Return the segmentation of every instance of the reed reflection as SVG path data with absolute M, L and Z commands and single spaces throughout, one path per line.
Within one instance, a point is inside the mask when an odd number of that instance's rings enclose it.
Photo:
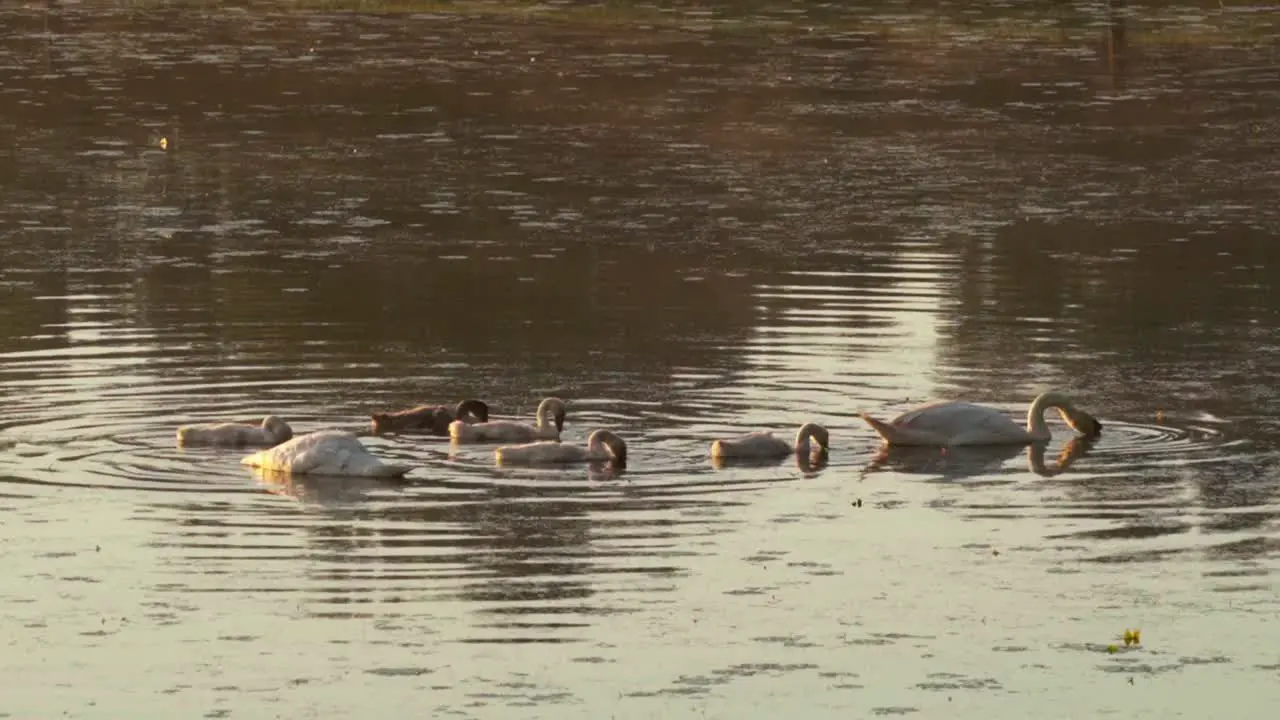
M 1108 25 L 1104 32 L 1105 54 L 1108 70 L 1114 86 L 1118 88 L 1124 75 L 1126 58 L 1128 54 L 1126 35 L 1127 13 L 1125 7 L 1125 0 L 1108 0 Z
M 33 272 L 17 258 L 13 258 L 7 268 L 0 269 L 0 343 L 0 354 L 31 351 L 36 348 L 64 347 L 68 344 L 69 322 L 68 278 L 65 272 L 51 269 L 43 269 Z M 6 260 L 10 257 L 11 245 L 6 242 L 5 246 Z

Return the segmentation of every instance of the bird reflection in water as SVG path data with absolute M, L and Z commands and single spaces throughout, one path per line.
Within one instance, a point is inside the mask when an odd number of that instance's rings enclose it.
M 302 502 L 327 506 L 351 504 L 367 500 L 371 494 L 386 491 L 400 492 L 409 484 L 401 478 L 334 476 L 290 473 L 283 471 L 254 467 L 253 472 L 259 483 L 270 493 L 294 498 Z
M 587 479 L 591 482 L 608 482 L 622 479 L 626 472 L 626 468 L 607 461 L 594 461 L 587 464 Z
M 1028 470 L 1043 477 L 1051 477 L 1066 471 L 1073 463 L 1086 455 L 1094 444 L 1095 439 L 1080 436 L 1072 438 L 1065 443 L 1053 463 L 1046 463 L 1045 456 L 1049 443 L 1038 442 L 1025 445 L 999 445 L 938 447 L 882 445 L 865 470 L 869 472 L 885 469 L 914 474 L 939 474 L 946 479 L 960 479 L 994 473 L 1007 461 L 1026 451 Z
M 582 479 L 581 471 L 584 466 L 586 470 L 585 480 L 590 483 L 603 483 L 626 479 L 626 466 L 616 464 L 610 461 L 590 461 L 580 464 L 498 466 L 494 471 L 494 477 L 537 482 L 561 481 L 565 480 L 577 482 Z

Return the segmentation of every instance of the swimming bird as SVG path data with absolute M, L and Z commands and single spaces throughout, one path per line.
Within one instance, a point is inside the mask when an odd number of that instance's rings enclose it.
M 401 411 L 375 413 L 371 414 L 372 433 L 377 434 L 396 432 L 424 432 L 445 436 L 449 435 L 449 426 L 452 421 L 475 422 L 488 422 L 489 409 L 486 403 L 476 398 L 460 401 L 455 408 L 451 409 L 443 405 L 424 405 Z
M 609 461 L 615 466 L 626 466 L 627 448 L 625 441 L 609 430 L 598 429 L 590 434 L 586 446 L 556 441 L 543 441 L 499 447 L 494 452 L 496 462 L 500 465 L 530 465 Z
M 780 458 L 790 454 L 809 455 L 815 450 L 826 451 L 829 447 L 829 433 L 823 426 L 808 421 L 800 427 L 792 444 L 768 431 L 753 432 L 731 439 L 717 439 L 710 445 L 711 458 L 720 459 L 765 459 Z
M 292 428 L 282 419 L 273 415 L 268 415 L 262 421 L 260 426 L 243 423 L 230 422 L 190 424 L 179 427 L 176 434 L 178 446 L 188 446 L 205 445 L 241 447 L 255 445 L 274 445 L 287 441 L 293 437 Z
M 288 473 L 339 476 L 378 477 L 399 477 L 407 473 L 410 467 L 385 463 L 373 455 L 352 432 L 338 430 L 324 430 L 300 436 L 280 445 L 241 458 L 241 464 Z
M 1102 424 L 1090 414 L 1076 407 L 1070 398 L 1058 391 L 1049 391 L 1036 396 L 1027 412 L 1025 428 L 1019 426 L 1004 413 L 996 409 L 963 402 L 940 402 L 926 405 L 905 413 L 886 423 L 863 413 L 859 415 L 890 445 L 941 446 L 1019 444 L 1048 441 L 1052 434 L 1043 418 L 1047 408 L 1056 408 L 1069 426 L 1086 437 L 1095 438 L 1101 434 Z
M 528 442 L 536 440 L 558 440 L 563 428 L 567 408 L 563 400 L 550 396 L 543 400 L 537 408 L 534 425 L 510 421 L 497 421 L 469 424 L 459 421 L 452 422 L 449 426 L 449 432 L 453 442 Z

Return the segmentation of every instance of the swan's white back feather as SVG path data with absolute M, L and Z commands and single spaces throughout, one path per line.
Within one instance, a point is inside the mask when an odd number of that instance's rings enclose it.
M 276 471 L 303 474 L 373 477 L 394 477 L 403 475 L 410 469 L 405 466 L 384 463 L 372 454 L 354 434 L 344 431 L 331 430 L 316 432 L 297 437 L 285 443 L 244 457 L 240 463 Z
M 997 409 L 965 402 L 939 402 L 920 407 L 899 416 L 890 422 L 895 425 L 908 427 L 919 430 L 944 433 L 950 435 L 968 431 L 977 426 L 984 427 L 1006 425 L 1022 430 L 1008 415 Z
M 1027 431 L 1001 410 L 965 402 L 942 402 L 927 405 L 904 414 L 891 423 L 895 426 L 939 436 L 952 444 L 987 444 L 1003 442 L 1024 442 L 1027 438 Z
M 866 415 L 862 416 L 887 443 L 899 445 L 977 445 L 1028 442 L 1028 431 L 1000 410 L 965 402 L 944 401 L 926 405 L 902 414 L 887 423 L 877 420 Z

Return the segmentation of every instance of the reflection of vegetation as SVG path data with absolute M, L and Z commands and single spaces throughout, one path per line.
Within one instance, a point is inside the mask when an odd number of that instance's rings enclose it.
M 1235 355 L 1236 349 L 1269 324 L 1279 283 L 1267 269 L 1280 264 L 1280 247 L 1267 241 L 1270 232 L 1238 228 L 1231 234 L 1201 241 L 1176 242 L 1168 238 L 1186 231 L 1173 224 L 1137 220 L 1105 223 L 1017 223 L 1000 232 L 986 245 L 970 244 L 959 254 L 960 270 L 954 278 L 957 307 L 938 344 L 943 365 L 968 366 L 971 362 L 955 358 L 1020 358 L 1020 364 L 1011 364 L 971 389 L 988 397 L 1006 397 L 1023 392 L 1028 385 L 1057 384 L 1087 395 L 1095 379 L 1145 367 L 1137 381 L 1171 363 L 1187 369 L 1178 382 L 1191 392 L 1177 397 L 1149 398 L 1145 382 L 1121 383 L 1114 389 L 1132 398 L 1112 394 L 1105 403 L 1114 409 L 1118 402 L 1137 402 L 1155 412 L 1150 403 L 1185 403 L 1191 397 L 1211 399 L 1200 386 L 1212 381 L 1220 392 L 1239 381 L 1238 395 L 1211 393 L 1220 411 L 1264 389 L 1265 381 L 1235 370 L 1251 359 Z
M 493 0 L 290 0 L 272 4 L 270 11 L 434 14 L 511 21 L 536 21 L 605 28 L 694 29 L 728 33 L 810 33 L 815 26 L 832 32 L 865 34 L 906 41 L 926 42 L 976 36 L 986 41 L 1013 41 L 1060 42 L 1095 35 L 1098 23 L 1117 16 L 1122 7 L 1133 33 L 1129 41 L 1135 45 L 1212 44 L 1258 36 L 1267 25 L 1256 12 L 1232 13 L 1233 8 L 1255 5 L 1251 0 L 1154 0 L 1126 3 L 1122 0 L 1070 3 L 1050 1 L 943 4 L 907 1 L 848 5 L 826 2 L 708 2 L 668 0 L 641 3 L 610 0 L 599 2 Z M 245 5 L 241 0 L 120 0 L 121 7 L 153 9 L 157 7 L 212 10 Z M 1204 13 L 1203 22 L 1187 22 L 1188 13 Z M 796 5 L 805 9 L 795 14 Z
M 14 278 L 12 287 L 0 286 L 0 353 L 15 350 L 32 350 L 31 346 L 25 343 L 27 338 L 54 333 L 48 328 L 52 325 L 61 325 L 67 322 L 67 301 L 59 299 L 66 294 L 66 278 L 62 272 L 46 272 L 37 274 L 24 274 L 20 279 Z M 0 251 L 0 258 L 4 258 L 4 251 Z M 41 300 L 36 297 L 49 298 Z

